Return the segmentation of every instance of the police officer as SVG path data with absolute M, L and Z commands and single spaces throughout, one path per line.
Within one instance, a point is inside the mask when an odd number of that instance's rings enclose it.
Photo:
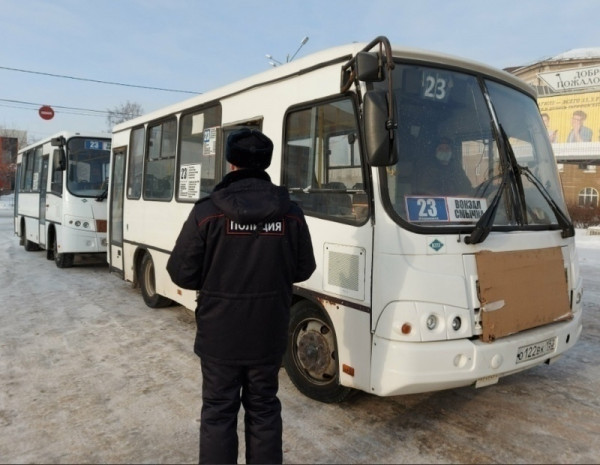
M 245 128 L 231 133 L 226 141 L 225 154 L 233 169 L 215 188 L 210 196 L 197 202 L 183 226 L 167 265 L 172 281 L 182 288 L 198 290 L 196 317 L 197 329 L 194 350 L 201 360 L 202 380 L 202 403 L 200 434 L 200 463 L 237 463 L 238 452 L 237 417 L 241 402 L 245 411 L 246 463 L 282 463 L 282 433 L 281 404 L 277 397 L 278 375 L 286 345 L 293 283 L 308 280 L 316 266 L 308 227 L 301 209 L 291 201 L 286 188 L 274 185 L 265 170 L 270 165 L 273 147 L 271 140 L 258 130 Z

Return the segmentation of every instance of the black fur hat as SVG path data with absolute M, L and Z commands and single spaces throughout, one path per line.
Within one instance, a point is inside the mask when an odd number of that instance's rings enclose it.
M 257 129 L 243 128 L 229 134 L 226 144 L 225 152 L 226 160 L 230 163 L 241 168 L 251 168 L 264 170 L 270 165 L 272 156 L 273 144 L 270 139 Z

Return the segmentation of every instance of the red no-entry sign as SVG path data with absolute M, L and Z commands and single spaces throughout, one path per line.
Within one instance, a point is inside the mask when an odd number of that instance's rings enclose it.
M 45 120 L 49 120 L 53 118 L 54 116 L 54 111 L 50 106 L 46 105 L 43 105 L 39 110 L 39 114 L 41 118 Z

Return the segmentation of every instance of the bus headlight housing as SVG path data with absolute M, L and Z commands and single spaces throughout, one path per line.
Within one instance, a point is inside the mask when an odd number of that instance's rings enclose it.
M 95 231 L 95 222 L 85 218 L 81 218 L 65 215 L 65 224 L 69 227 L 77 229 L 85 230 L 90 231 Z
M 422 302 L 392 302 L 384 310 L 378 321 L 375 331 L 376 335 L 386 339 L 406 342 L 433 341 L 467 338 L 473 336 L 473 319 L 468 309 L 445 305 Z

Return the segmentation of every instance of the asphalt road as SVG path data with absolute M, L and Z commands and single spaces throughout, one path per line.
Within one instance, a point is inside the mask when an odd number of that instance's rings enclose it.
M 192 352 L 194 325 L 192 312 L 177 306 L 159 310 L 146 308 L 138 291 L 109 272 L 105 263 L 89 260 L 77 261 L 74 268 L 60 270 L 40 252 L 25 252 L 13 234 L 10 210 L 0 210 L 0 463 L 197 463 L 201 380 L 198 360 Z M 600 459 L 600 309 L 600 268 L 582 264 L 586 287 L 583 335 L 577 345 L 551 366 L 543 365 L 501 380 L 497 385 L 480 389 L 466 388 L 424 394 L 383 398 L 361 393 L 342 405 L 321 404 L 299 395 L 283 369 L 280 376 L 284 427 L 284 462 L 289 463 L 597 463 Z M 243 424 L 239 423 L 240 440 L 243 446 Z

